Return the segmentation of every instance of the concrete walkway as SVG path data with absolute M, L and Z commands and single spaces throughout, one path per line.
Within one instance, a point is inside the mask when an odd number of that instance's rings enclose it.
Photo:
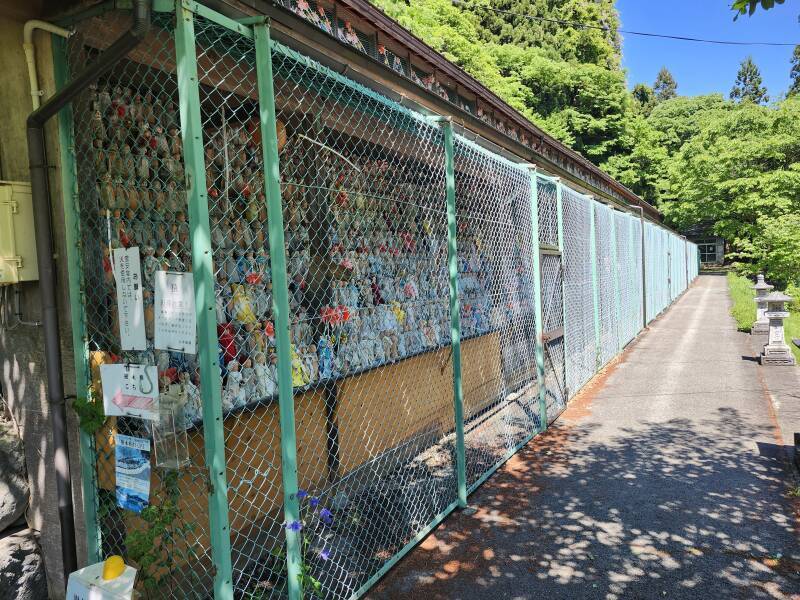
M 453 514 L 369 593 L 370 598 L 467 599 L 643 599 L 800 598 L 800 550 L 796 529 L 799 501 L 788 494 L 788 475 L 780 431 L 748 335 L 735 332 L 724 276 L 704 276 L 610 367 L 587 387 L 549 431 L 520 452 L 469 499 L 476 515 Z

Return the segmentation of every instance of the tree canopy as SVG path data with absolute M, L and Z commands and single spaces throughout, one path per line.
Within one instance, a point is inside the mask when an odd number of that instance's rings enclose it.
M 640 82 L 629 92 L 625 74 L 620 67 L 619 20 L 612 0 L 413 0 L 373 0 L 380 8 L 486 85 L 526 117 L 586 157 L 664 212 L 668 223 L 680 229 L 703 222 L 729 241 L 733 256 L 745 270 L 763 269 L 777 281 L 800 280 L 800 145 L 800 74 L 800 50 L 796 50 L 791 67 L 793 82 L 788 99 L 767 106 L 767 93 L 753 60 L 744 60 L 729 100 L 718 94 L 690 97 L 678 96 L 678 84 L 665 65 L 651 86 Z M 602 29 L 572 27 L 562 22 L 570 20 L 595 25 Z
M 791 61 L 790 77 L 791 83 L 788 91 L 788 95 L 795 95 L 800 93 L 800 45 L 794 47 L 794 49 Z
M 653 88 L 655 99 L 659 102 L 668 100 L 677 96 L 677 83 L 671 73 L 666 67 L 662 67 L 657 76 Z
M 730 93 L 730 99 L 738 101 L 747 101 L 757 104 L 761 104 L 768 101 L 767 89 L 764 86 L 760 71 L 750 56 L 748 56 L 741 62 L 736 81 Z

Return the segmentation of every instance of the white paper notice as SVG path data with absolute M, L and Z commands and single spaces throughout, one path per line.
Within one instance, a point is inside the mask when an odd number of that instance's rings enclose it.
M 100 371 L 103 394 L 103 408 L 106 416 L 131 416 L 151 420 L 158 420 L 159 416 L 158 407 L 158 371 L 156 366 L 129 364 L 105 364 L 100 366 Z
M 155 281 L 155 348 L 191 354 L 196 354 L 196 321 L 193 282 L 193 277 L 191 273 L 157 271 Z
M 144 319 L 142 285 L 139 247 L 117 249 L 113 250 L 114 267 L 117 289 L 117 297 L 121 344 L 122 350 L 146 350 L 147 346 Z

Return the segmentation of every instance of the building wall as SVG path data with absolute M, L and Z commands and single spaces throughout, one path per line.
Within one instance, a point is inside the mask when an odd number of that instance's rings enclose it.
M 31 489 L 31 501 L 27 516 L 29 525 L 40 532 L 51 597 L 63 597 L 61 549 L 49 407 L 47 401 L 43 334 L 41 326 L 14 325 L 13 290 L 7 295 L 12 301 L 1 307 L 5 323 L 11 323 L 11 327 L 0 329 L 0 392 L 23 437 Z M 37 3 L 5 2 L 0 9 L 0 70 L 3 76 L 0 94 L 0 180 L 29 181 L 25 122 L 32 108 L 27 71 L 22 45 L 24 21 L 39 16 Z M 65 265 L 63 212 L 61 196 L 56 123 L 55 118 L 48 124 L 47 135 L 53 205 L 52 220 L 54 231 L 54 243 L 57 254 L 59 305 L 65 387 L 67 394 L 74 394 L 75 389 Z M 54 92 L 52 57 L 49 35 L 37 32 L 35 38 L 40 85 L 45 91 L 45 99 Z M 37 282 L 19 285 L 21 313 L 25 321 L 38 321 L 41 317 Z M 69 430 L 75 506 L 82 507 L 79 481 L 78 440 L 76 423 L 71 419 Z M 85 537 L 81 510 L 75 511 L 80 561 L 85 555 Z M 68 417 L 74 414 L 68 408 Z

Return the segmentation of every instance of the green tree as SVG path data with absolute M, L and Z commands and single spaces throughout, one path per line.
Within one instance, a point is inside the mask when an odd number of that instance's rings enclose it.
M 747 101 L 756 104 L 766 103 L 768 100 L 767 89 L 761 84 L 763 83 L 760 71 L 750 55 L 741 62 L 736 81 L 730 93 L 730 99 L 737 101 Z
M 662 142 L 662 136 L 648 121 L 642 114 L 627 121 L 619 142 L 620 150 L 601 165 L 604 170 L 643 198 L 652 203 L 658 203 L 668 190 L 669 158 L 668 152 Z
M 610 68 L 605 65 L 578 61 L 574 52 L 569 60 L 564 60 L 569 37 L 565 31 L 551 37 L 544 29 L 541 33 L 543 48 L 533 42 L 503 43 L 502 27 L 497 25 L 499 33 L 487 32 L 476 9 L 465 10 L 465 4 L 453 4 L 448 0 L 420 0 L 407 4 L 402 0 L 376 0 L 375 4 L 430 45 L 478 79 L 512 106 L 553 136 L 582 153 L 597 164 L 601 164 L 614 155 L 632 151 L 632 138 L 623 135 L 634 113 L 634 104 L 626 88 L 624 74 L 619 67 Z M 610 7 L 615 17 L 611 0 L 587 3 L 582 0 L 547 0 L 547 4 L 570 7 L 587 4 Z M 534 36 L 535 28 L 527 30 L 527 36 Z M 558 18 L 568 18 L 557 12 Z
M 550 58 L 594 64 L 614 69 L 619 68 L 621 45 L 618 32 L 619 17 L 614 5 L 616 0 L 596 0 L 590 3 L 583 0 L 459 0 L 461 5 L 478 17 L 483 29 L 482 37 L 487 41 L 544 50 Z M 564 20 L 592 25 L 602 25 L 605 29 L 588 28 L 565 25 Z
M 677 96 L 677 83 L 671 73 L 666 67 L 662 67 L 657 76 L 653 88 L 655 97 L 657 102 L 661 102 L 668 100 Z
M 705 221 L 714 223 L 714 232 L 730 241 L 735 257 L 749 270 L 769 267 L 770 276 L 788 281 L 799 276 L 788 272 L 789 267 L 781 267 L 781 273 L 776 272 L 778 265 L 791 265 L 785 255 L 794 247 L 790 241 L 797 233 L 797 223 L 789 217 L 800 213 L 800 99 L 792 97 L 775 107 L 767 107 L 747 102 L 720 110 L 709 110 L 698 121 L 698 132 L 684 144 L 669 165 L 670 196 L 661 206 L 671 224 L 679 228 Z M 772 261 L 770 255 L 776 252 L 783 258 Z
M 523 112 L 552 135 L 581 153 L 597 164 L 603 163 L 614 154 L 630 151 L 631 147 L 625 143 L 624 134 L 627 122 L 633 115 L 633 102 L 626 88 L 624 73 L 591 64 L 570 63 L 549 58 L 540 50 L 520 48 L 512 45 L 499 45 L 492 50 L 502 73 L 520 86 L 520 99 L 524 105 Z
M 674 156 L 686 142 L 693 138 L 713 112 L 729 110 L 736 105 L 728 101 L 720 94 L 710 94 L 712 95 L 687 97 L 680 96 L 658 104 L 652 111 L 648 117 L 648 123 L 659 133 L 660 141 L 670 156 Z
M 788 95 L 795 95 L 800 93 L 800 45 L 796 45 L 794 50 L 791 62 L 790 78 L 791 80 Z
M 646 84 L 640 83 L 635 85 L 632 91 L 632 96 L 640 112 L 645 115 L 649 115 L 655 105 L 655 96 L 652 88 Z

